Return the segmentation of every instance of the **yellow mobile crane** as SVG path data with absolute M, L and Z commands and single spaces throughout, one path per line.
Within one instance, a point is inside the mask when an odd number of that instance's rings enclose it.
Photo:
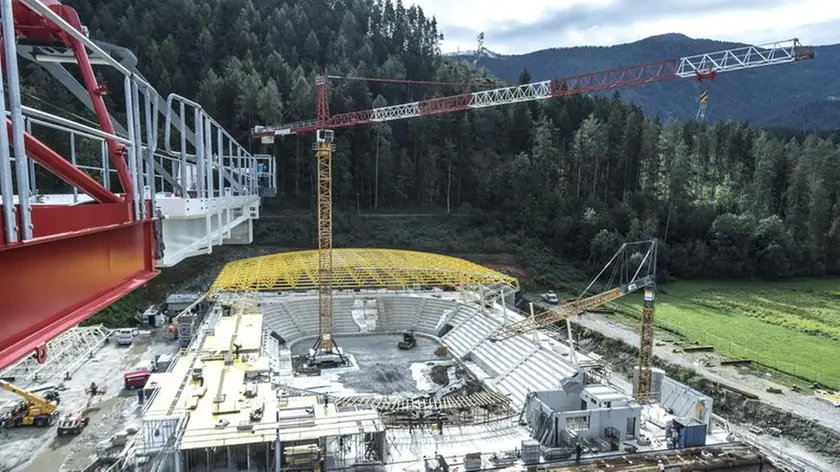
M 608 269 L 612 267 L 612 273 L 606 286 L 618 286 L 600 293 L 573 301 L 525 319 L 501 327 L 488 338 L 493 342 L 502 340 L 537 329 L 550 326 L 574 316 L 603 305 L 643 288 L 645 289 L 645 300 L 641 323 L 639 366 L 639 378 L 635 393 L 636 400 L 641 403 L 650 401 L 653 336 L 654 298 L 656 283 L 657 238 L 643 241 L 624 243 L 611 259 L 583 292 L 586 295 Z
M 59 394 L 55 391 L 48 391 L 43 397 L 30 392 L 14 385 L 4 380 L 0 380 L 0 385 L 3 389 L 15 393 L 24 399 L 12 408 L 13 409 L 2 418 L 3 427 L 8 428 L 12 428 L 20 426 L 50 426 L 54 424 L 59 414 L 57 407 L 60 402 Z

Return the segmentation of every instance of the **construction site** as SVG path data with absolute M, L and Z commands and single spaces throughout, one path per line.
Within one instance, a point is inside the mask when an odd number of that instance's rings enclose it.
M 547 310 L 522 303 L 518 279 L 460 258 L 406 250 L 333 248 L 332 161 L 336 128 L 589 93 L 672 79 L 700 80 L 749 68 L 787 64 L 815 57 L 796 40 L 690 56 L 665 62 L 348 113 L 331 115 L 327 101 L 327 75 L 316 78 L 316 120 L 255 128 L 252 136 L 269 145 L 283 136 L 314 132 L 317 194 L 317 250 L 284 252 L 228 262 L 210 287 L 198 293 L 176 293 L 135 317 L 136 326 L 78 326 L 85 320 L 183 260 L 212 253 L 215 246 L 252 244 L 262 198 L 276 196 L 277 169 L 275 156 L 252 154 L 197 103 L 176 94 L 162 95 L 140 74 L 132 51 L 90 38 L 74 9 L 51 0 L 1 1 L 5 85 L 0 92 L 8 126 L 0 128 L 0 268 L 4 329 L 0 336 L 0 415 L 0 471 L 119 471 L 176 472 L 316 470 L 411 471 L 487 470 L 626 471 L 681 470 L 820 470 L 753 437 L 746 438 L 716 413 L 713 397 L 665 375 L 654 363 L 654 327 L 659 239 L 621 243 L 577 299 L 561 303 L 553 293 L 546 294 Z M 601 356 L 582 347 L 571 326 L 576 319 L 634 292 L 644 294 L 631 376 L 618 373 Z M 36 64 L 57 79 L 99 118 L 99 128 L 21 105 L 18 61 Z M 124 123 L 110 115 L 92 65 L 109 68 L 124 79 L 124 91 L 110 94 L 125 105 Z M 73 187 L 73 193 L 45 195 L 37 191 L 36 164 Z M 76 141 L 87 141 L 101 151 L 101 167 L 81 166 L 76 162 Z M 65 157 L 38 139 L 38 128 L 66 136 L 71 154 Z M 49 297 L 37 288 L 47 286 L 57 293 Z

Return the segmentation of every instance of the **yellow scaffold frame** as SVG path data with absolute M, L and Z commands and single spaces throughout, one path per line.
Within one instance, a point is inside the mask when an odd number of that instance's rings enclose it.
M 402 250 L 376 249 L 332 249 L 332 289 L 386 288 L 395 290 L 426 286 L 439 287 L 453 287 L 504 284 L 519 290 L 519 283 L 517 279 L 477 264 L 458 258 L 436 254 Z M 269 255 L 239 260 L 226 264 L 211 287 L 210 293 L 229 292 L 303 290 L 318 288 L 318 250 L 306 250 Z

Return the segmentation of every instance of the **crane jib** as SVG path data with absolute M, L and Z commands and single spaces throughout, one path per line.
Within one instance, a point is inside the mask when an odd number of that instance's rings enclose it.
M 743 47 L 639 65 L 531 83 L 455 95 L 334 115 L 328 118 L 321 126 L 329 129 L 424 116 L 430 116 L 451 112 L 509 104 L 616 89 L 674 79 L 694 78 L 699 79 L 714 79 L 716 74 L 789 63 L 815 58 L 813 51 L 801 45 L 797 38 L 760 45 Z M 298 134 L 317 130 L 319 126 L 315 119 L 298 122 L 269 126 L 257 126 L 251 131 L 255 137 Z

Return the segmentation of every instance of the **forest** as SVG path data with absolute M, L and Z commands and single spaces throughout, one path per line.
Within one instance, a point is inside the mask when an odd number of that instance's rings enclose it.
M 840 150 L 836 136 L 761 130 L 744 123 L 665 122 L 621 101 L 618 93 L 612 98 L 579 96 L 337 130 L 333 173 L 336 213 L 428 213 L 470 215 L 471 224 L 482 225 L 484 236 L 522 245 L 531 240 L 567 261 L 605 263 L 622 241 L 659 237 L 664 243 L 661 257 L 670 276 L 682 278 L 783 278 L 840 274 Z M 67 2 L 77 8 L 92 37 L 129 48 L 137 54 L 142 72 L 163 93 L 175 92 L 196 99 L 255 152 L 268 151 L 248 136 L 251 126 L 314 118 L 314 79 L 316 74 L 434 81 L 503 83 L 463 60 L 442 55 L 439 46 L 442 36 L 431 11 L 386 0 L 212 0 L 198 1 L 79 0 Z M 279 199 L 270 206 L 280 212 L 314 212 L 312 136 L 279 138 L 273 149 L 280 169 Z M 329 82 L 332 114 L 476 90 L 465 86 L 424 86 L 343 80 Z M 27 68 L 27 92 L 44 102 L 71 103 L 37 69 Z M 529 82 L 529 72 L 523 70 L 518 81 Z

